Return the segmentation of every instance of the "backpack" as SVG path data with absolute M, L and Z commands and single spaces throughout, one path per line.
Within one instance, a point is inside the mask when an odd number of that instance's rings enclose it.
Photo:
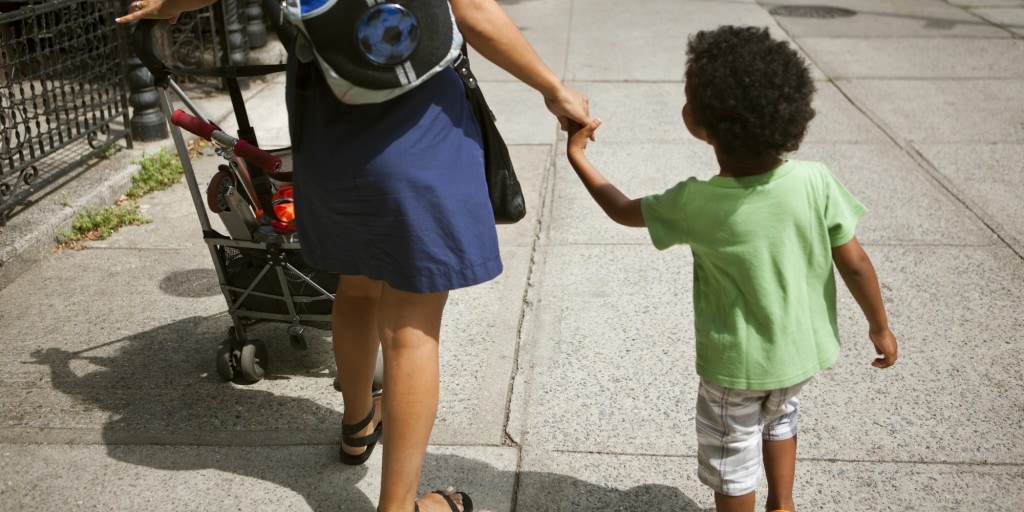
M 295 46 L 296 56 L 301 63 L 316 62 L 328 86 L 342 102 L 350 104 L 378 103 L 394 98 L 415 87 L 448 66 L 459 56 L 463 42 L 448 0 L 285 0 L 282 16 L 298 28 Z

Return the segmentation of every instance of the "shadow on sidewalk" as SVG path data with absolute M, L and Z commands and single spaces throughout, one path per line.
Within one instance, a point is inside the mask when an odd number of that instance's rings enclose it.
M 302 496 L 312 511 L 374 511 L 376 497 L 368 497 L 357 485 L 369 477 L 366 467 L 348 467 L 336 462 L 337 450 L 327 446 L 340 436 L 341 412 L 307 398 L 274 394 L 265 390 L 224 383 L 213 369 L 213 354 L 229 323 L 225 314 L 207 318 L 192 317 L 77 352 L 53 348 L 33 352 L 34 363 L 49 366 L 53 389 L 76 399 L 86 408 L 111 414 L 102 434 L 109 458 L 131 464 L 163 470 L 182 471 L 215 470 L 270 482 Z M 636 510 L 700 512 L 699 506 L 677 488 L 651 484 L 620 491 L 559 474 L 522 471 L 520 505 L 535 510 L 539 501 L 548 510 Z M 427 454 L 424 474 L 451 478 L 452 485 L 471 479 L 479 489 L 474 495 L 479 509 L 492 510 L 507 508 L 506 493 L 516 476 L 478 460 L 452 455 Z M 300 353 L 289 348 L 286 336 L 282 343 L 270 343 L 274 378 L 282 381 L 326 366 L 331 359 L 329 342 Z M 263 461 L 252 454 L 276 444 L 282 449 Z M 321 385 L 330 388 L 334 373 L 324 373 Z M 232 489 L 225 489 L 223 499 L 231 499 Z M 262 434 L 273 438 L 261 443 Z

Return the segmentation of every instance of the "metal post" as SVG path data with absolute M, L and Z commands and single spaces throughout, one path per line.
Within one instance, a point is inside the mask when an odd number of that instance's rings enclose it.
M 237 66 L 246 64 L 248 60 L 248 45 L 247 36 L 243 25 L 240 21 L 240 16 L 244 16 L 244 11 L 239 10 L 238 0 L 222 0 L 224 21 L 224 26 L 226 29 L 226 39 L 228 56 L 226 65 L 230 65 Z M 240 87 L 244 89 L 248 87 L 249 83 L 248 79 L 241 77 L 238 81 Z
M 131 134 L 133 139 L 139 141 L 153 141 L 166 139 L 168 135 L 166 123 L 159 109 L 159 95 L 154 85 L 154 78 L 150 72 L 135 55 L 130 45 L 126 45 L 125 54 L 129 56 L 126 61 L 126 83 L 129 91 L 128 103 L 132 110 L 130 121 Z M 129 34 L 135 30 L 137 22 L 131 24 L 126 27 Z
M 261 5 L 261 0 L 246 0 L 245 6 L 246 32 L 250 49 L 262 48 L 267 44 L 268 40 L 267 29 L 263 17 L 263 11 Z

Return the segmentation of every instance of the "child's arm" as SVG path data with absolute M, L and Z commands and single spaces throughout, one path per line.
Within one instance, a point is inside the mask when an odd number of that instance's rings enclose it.
M 886 368 L 896 363 L 898 350 L 896 338 L 890 330 L 875 270 L 869 257 L 855 237 L 847 243 L 832 249 L 833 259 L 838 270 L 848 288 L 863 312 L 869 324 L 869 336 L 879 356 L 871 364 L 878 368 Z
M 585 126 L 570 121 L 567 155 L 571 165 L 593 198 L 609 217 L 614 221 L 625 226 L 636 227 L 646 227 L 641 210 L 641 199 L 631 199 L 625 195 L 605 178 L 588 160 L 585 155 L 585 151 L 588 140 L 593 140 L 593 133 L 601 123 L 600 119 L 595 119 Z

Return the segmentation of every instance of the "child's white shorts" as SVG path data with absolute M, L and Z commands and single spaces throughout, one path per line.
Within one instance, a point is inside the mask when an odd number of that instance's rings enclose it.
M 779 441 L 793 438 L 797 433 L 798 401 L 797 396 L 806 381 L 787 388 L 765 391 L 752 391 L 720 387 L 701 379 L 696 410 L 696 430 L 698 442 L 698 476 L 701 482 L 722 494 L 729 496 L 740 496 L 754 491 L 757 487 L 761 469 L 762 441 Z

